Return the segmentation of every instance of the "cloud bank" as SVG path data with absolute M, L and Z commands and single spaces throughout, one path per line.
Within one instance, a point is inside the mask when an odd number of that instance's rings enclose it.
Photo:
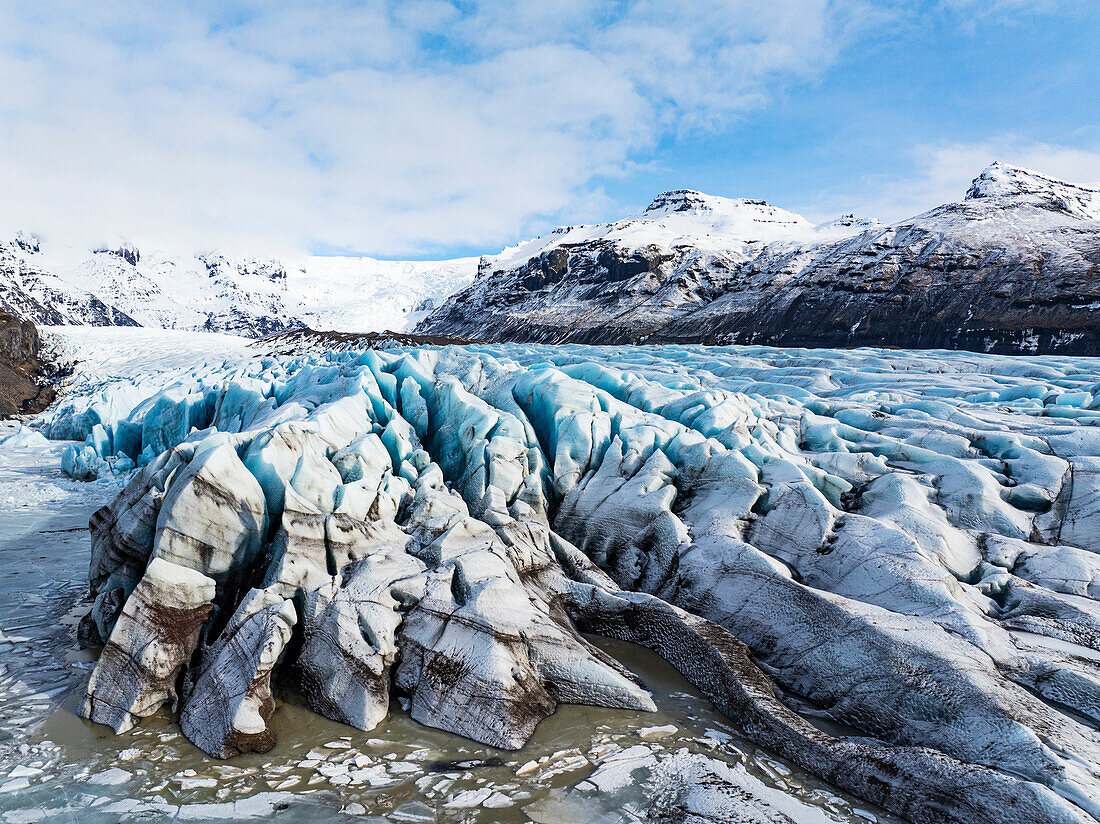
M 182 4 L 173 2 L 17 3 L 0 6 L 0 230 L 22 228 L 92 241 L 118 233 L 166 246 L 225 246 L 263 250 L 346 249 L 385 255 L 422 254 L 461 244 L 498 244 L 599 198 L 598 178 L 624 174 L 665 136 L 684 129 L 711 129 L 764 102 L 779 89 L 818 76 L 877 13 L 861 0 L 705 0 L 684 5 L 646 0 L 476 3 L 419 2 Z

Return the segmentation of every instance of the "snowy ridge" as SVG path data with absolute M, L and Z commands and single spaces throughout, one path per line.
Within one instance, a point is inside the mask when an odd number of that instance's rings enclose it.
M 217 331 L 257 338 L 299 327 L 350 332 L 409 331 L 471 339 L 601 343 L 684 342 L 835 346 L 879 345 L 1001 352 L 1100 353 L 1100 287 L 1092 273 L 1100 263 L 1100 192 L 996 162 L 977 177 L 965 198 L 889 226 L 848 214 L 815 226 L 798 214 L 753 199 L 716 197 L 688 189 L 661 193 L 644 211 L 615 222 L 563 227 L 481 259 L 421 262 L 378 261 L 367 258 L 231 258 L 215 253 L 175 257 L 117 242 L 95 252 L 44 245 L 26 234 L 0 245 L 0 309 L 40 324 L 109 324 Z
M 531 259 L 555 249 L 584 244 L 610 244 L 627 250 L 652 245 L 667 249 L 686 246 L 702 250 L 738 250 L 747 255 L 747 246 L 783 241 L 811 243 L 852 235 L 876 225 L 877 221 L 860 219 L 849 216 L 817 226 L 796 213 L 770 205 L 761 200 L 719 197 L 692 190 L 674 190 L 659 194 L 643 212 L 614 222 L 559 228 L 549 235 L 529 240 L 482 259 L 481 273 L 506 271 L 524 265 Z
M 1001 824 L 1006 810 L 1033 824 L 1095 824 L 1100 813 L 1100 566 L 1093 551 L 1100 531 L 1100 376 L 1095 359 L 1002 357 L 955 353 L 682 347 L 475 346 L 319 354 L 224 364 L 152 393 L 127 413 L 101 404 L 59 405 L 38 424 L 50 437 L 83 437 L 63 461 L 69 474 L 85 477 L 143 467 L 92 521 L 91 585 L 97 599 L 82 631 L 108 641 L 84 695 L 83 714 L 123 733 L 175 696 L 176 674 L 188 665 L 179 701 L 183 733 L 217 758 L 275 747 L 270 686 L 273 670 L 297 664 L 302 694 L 316 711 L 366 732 L 386 718 L 392 695 L 418 721 L 504 748 L 519 748 L 559 702 L 651 709 L 650 696 L 628 671 L 587 644 L 577 628 L 646 646 L 666 658 L 760 745 L 874 803 L 917 821 Z M 855 739 L 821 732 L 777 699 L 772 679 L 790 696 L 858 732 Z M 136 663 L 153 649 L 163 666 L 149 672 Z
M 1030 200 L 1046 208 L 1058 208 L 1073 216 L 1088 220 L 1100 220 L 1100 191 L 1068 183 L 1033 171 L 996 162 L 983 171 L 973 182 L 966 194 L 966 199 L 971 200 L 989 198 L 1016 198 Z

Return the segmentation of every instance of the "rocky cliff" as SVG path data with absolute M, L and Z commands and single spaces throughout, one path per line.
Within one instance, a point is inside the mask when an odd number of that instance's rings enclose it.
M 52 388 L 43 384 L 38 380 L 42 367 L 39 357 L 40 343 L 36 327 L 28 321 L 22 321 L 8 313 L 0 311 L 0 418 L 7 418 L 17 414 L 40 412 L 51 402 L 54 396 Z

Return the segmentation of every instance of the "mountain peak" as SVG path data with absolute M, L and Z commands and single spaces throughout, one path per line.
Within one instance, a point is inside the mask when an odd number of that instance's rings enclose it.
M 814 230 L 820 234 L 826 236 L 845 237 L 882 226 L 880 221 L 873 218 L 866 218 L 858 216 L 853 213 L 846 213 L 836 218 L 817 225 Z
M 972 183 L 966 194 L 966 200 L 977 200 L 991 198 L 1023 197 L 1039 201 L 1037 205 L 1058 210 L 1074 216 L 1092 220 L 1100 219 L 1100 191 L 1084 187 L 1038 173 L 1028 169 L 996 161 L 986 168 Z
M 761 199 L 733 198 L 711 195 L 694 190 L 680 189 L 660 193 L 639 217 L 659 224 L 683 238 L 693 237 L 697 243 L 707 244 L 715 242 L 704 238 L 722 238 L 728 242 L 763 242 L 809 236 L 813 231 L 813 225 L 799 214 L 773 206 Z
M 739 198 L 728 198 L 711 195 L 695 190 L 684 189 L 666 191 L 658 194 L 646 209 L 645 214 L 711 210 L 742 206 L 769 206 L 766 202 L 762 200 Z
M 106 254 L 115 256 L 127 262 L 132 266 L 136 266 L 141 257 L 140 252 L 132 242 L 124 241 L 116 244 L 106 245 L 101 245 L 93 250 L 93 254 Z
M 1042 193 L 1053 187 L 1072 185 L 1025 168 L 1007 164 L 998 160 L 989 165 L 972 183 L 966 195 L 966 199 L 980 199 L 980 198 Z

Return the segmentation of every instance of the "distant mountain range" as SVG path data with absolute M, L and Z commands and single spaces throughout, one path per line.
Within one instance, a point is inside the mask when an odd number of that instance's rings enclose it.
M 476 280 L 417 326 L 417 332 L 496 340 L 540 342 L 766 344 L 785 346 L 883 346 L 966 349 L 991 352 L 1100 354 L 1100 192 L 996 162 L 975 179 L 964 199 L 889 226 L 849 216 L 819 226 L 761 201 L 715 197 L 689 190 L 660 194 L 643 213 L 613 223 L 567 227 L 482 260 Z
M 473 281 L 477 258 L 442 261 L 382 261 L 369 258 L 311 257 L 289 262 L 266 258 L 232 258 L 216 252 L 181 257 L 142 251 L 128 243 L 92 251 L 68 247 L 52 248 L 23 233 L 9 242 L 0 242 L 0 309 L 41 325 L 130 325 L 225 332 L 256 338 L 302 326 L 360 332 L 409 328 L 451 293 Z
M 799 215 L 758 200 L 724 198 L 687 190 L 664 192 L 644 212 L 615 222 L 564 227 L 491 256 L 444 261 L 380 261 L 367 258 L 313 257 L 283 261 L 267 258 L 233 258 L 216 252 L 174 257 L 122 243 L 92 251 L 49 246 L 24 233 L 0 245 L 0 310 L 39 324 L 126 325 L 217 331 L 257 337 L 303 327 L 344 332 L 403 331 L 494 341 L 617 343 L 747 343 L 789 346 L 883 346 L 966 349 L 1002 353 L 1100 354 L 1100 192 L 996 162 L 975 179 L 964 199 L 890 225 L 849 215 L 816 226 Z

